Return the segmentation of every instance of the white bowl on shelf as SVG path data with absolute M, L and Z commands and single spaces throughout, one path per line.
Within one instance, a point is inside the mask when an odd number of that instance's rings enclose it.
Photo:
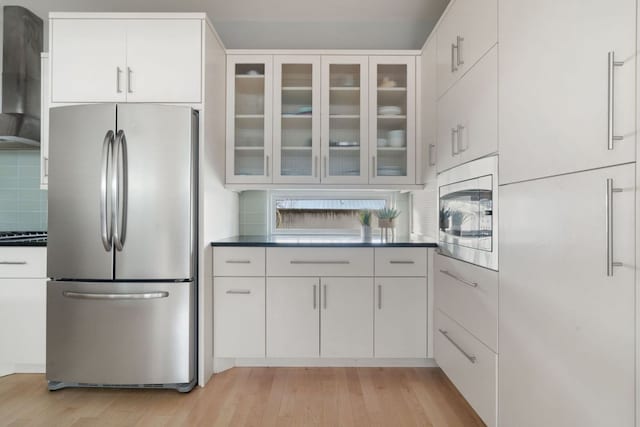
M 400 107 L 396 106 L 381 106 L 379 107 L 378 108 L 378 114 L 382 116 L 400 115 L 402 114 L 402 110 Z
M 387 139 L 383 138 L 378 138 L 377 141 L 377 146 L 380 147 L 385 147 L 389 146 L 389 143 Z
M 389 145 L 392 147 L 400 148 L 405 146 L 405 130 L 392 130 L 388 132 Z

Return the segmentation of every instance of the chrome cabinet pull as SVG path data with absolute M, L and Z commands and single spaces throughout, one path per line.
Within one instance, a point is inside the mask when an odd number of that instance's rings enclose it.
M 457 125 L 456 130 L 456 139 L 459 153 L 460 152 L 461 153 L 467 150 L 469 148 L 463 144 L 464 140 L 463 139 L 463 130 L 466 128 L 462 125 Z
M 312 260 L 292 260 L 291 259 L 290 264 L 301 265 L 329 265 L 333 264 L 340 265 L 350 264 L 350 261 L 346 260 L 316 260 L 318 261 Z
M 428 161 L 429 166 L 435 166 L 436 164 L 436 160 L 434 155 L 435 149 L 435 144 L 429 144 L 428 155 L 429 158 Z
M 133 93 L 132 84 L 132 76 L 133 72 L 131 68 L 129 67 L 127 67 L 127 89 L 128 93 Z
M 614 267 L 619 267 L 623 265 L 621 262 L 614 262 L 613 245 L 613 193 L 624 191 L 620 188 L 613 188 L 613 179 L 608 178 L 606 182 L 606 237 L 607 235 L 606 250 L 607 276 L 612 277 L 614 274 Z
M 323 287 L 323 307 L 326 311 L 327 307 L 327 287 L 326 283 Z
M 459 154 L 459 151 L 457 145 L 457 135 L 458 129 L 456 128 L 451 128 L 451 142 L 452 152 L 452 156 Z
M 269 177 L 269 155 L 266 155 L 265 158 L 265 176 Z
M 439 332 L 458 350 L 473 364 L 475 364 L 477 360 L 475 356 L 469 354 L 459 345 L 451 338 L 446 330 L 440 329 L 439 328 Z
M 112 226 L 112 218 L 109 218 L 107 198 L 108 188 L 108 180 L 109 164 L 113 169 L 113 154 L 114 132 L 110 129 L 105 135 L 102 148 L 101 166 L 100 197 L 100 218 L 101 238 L 105 251 L 110 252 L 113 246 L 111 224 Z
M 48 168 L 49 159 L 48 157 L 44 157 L 44 165 L 43 163 L 44 171 L 44 176 L 47 177 L 48 177 L 49 173 Z
M 457 46 L 455 43 L 452 43 L 451 46 L 451 72 L 453 73 L 457 71 L 458 69 L 455 62 Z
M 382 308 L 382 285 L 380 284 L 378 284 L 378 309 L 381 310 Z
M 415 264 L 415 261 L 409 260 L 390 260 L 389 263 L 392 264 Z
M 25 261 L 0 261 L 0 265 L 25 265 L 28 263 Z
M 477 288 L 479 284 L 475 282 L 471 282 L 461 278 L 453 274 L 446 270 L 440 270 L 441 273 L 450 277 L 457 281 L 458 281 L 468 286 L 473 288 Z
M 619 67 L 624 65 L 624 61 L 615 61 L 615 52 L 611 50 L 608 54 L 608 96 L 607 100 L 608 104 L 607 109 L 608 113 L 607 122 L 607 146 L 608 150 L 614 150 L 614 141 L 619 141 L 624 139 L 624 137 L 614 135 L 614 113 L 615 91 L 615 75 L 614 77 L 615 67 Z
M 313 287 L 313 309 L 315 310 L 317 307 L 317 298 L 316 293 L 317 289 L 317 285 L 314 284 Z
M 229 259 L 231 260 L 226 260 L 225 263 L 230 264 L 249 264 L 252 262 L 249 260 L 239 260 Z
M 64 291 L 63 296 L 68 298 L 98 300 L 141 300 L 165 298 L 169 296 L 169 292 L 161 291 L 163 292 L 134 293 L 89 293 L 68 291 Z
M 464 61 L 462 57 L 462 44 L 464 40 L 464 38 L 460 36 L 457 36 L 456 41 L 456 62 L 458 66 L 463 65 L 464 65 Z
M 116 87 L 117 93 L 122 93 L 121 84 L 121 78 L 122 70 L 118 65 L 117 69 L 116 82 Z
M 243 289 L 233 290 L 231 289 L 226 291 L 226 294 L 242 295 L 246 295 L 251 294 L 251 291 L 247 289 Z
M 316 178 L 317 178 L 318 170 L 318 156 L 314 156 L 313 174 L 313 177 Z

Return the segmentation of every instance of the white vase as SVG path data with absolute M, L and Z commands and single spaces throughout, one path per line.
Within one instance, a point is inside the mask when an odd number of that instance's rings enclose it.
M 361 228 L 361 237 L 363 241 L 370 241 L 372 238 L 372 229 L 370 225 L 362 225 Z

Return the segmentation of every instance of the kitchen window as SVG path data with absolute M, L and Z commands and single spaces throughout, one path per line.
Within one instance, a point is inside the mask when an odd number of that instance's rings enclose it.
M 370 193 L 303 192 L 302 192 L 272 192 L 270 201 L 271 227 L 272 234 L 342 234 L 347 235 L 360 233 L 359 212 L 363 210 L 375 211 L 395 204 L 395 194 L 390 192 Z

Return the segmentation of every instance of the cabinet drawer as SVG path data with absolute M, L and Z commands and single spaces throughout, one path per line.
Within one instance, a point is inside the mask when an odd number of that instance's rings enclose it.
M 436 361 L 465 398 L 487 425 L 491 427 L 496 425 L 497 411 L 497 355 L 439 310 L 435 310 L 435 328 L 434 352 Z
M 0 278 L 46 278 L 46 247 L 0 247 Z
M 436 255 L 434 264 L 435 268 L 435 307 L 444 312 L 469 331 L 478 339 L 496 352 L 498 348 L 498 273 L 441 255 Z
M 267 276 L 286 276 L 309 277 L 323 276 L 328 277 L 359 276 L 373 276 L 373 249 L 351 248 L 267 248 Z
M 265 278 L 244 277 L 240 278 L 218 277 L 214 279 L 214 335 L 215 339 L 214 348 L 215 357 L 264 357 L 265 353 Z
M 375 276 L 380 277 L 422 277 L 427 275 L 427 248 L 375 248 Z
M 456 0 L 443 18 L 437 30 L 437 59 L 438 63 L 437 82 L 439 97 L 443 94 L 458 80 L 493 46 L 498 42 L 498 0 Z
M 214 266 L 213 271 L 214 276 L 238 276 L 242 277 L 261 276 L 265 276 L 265 248 L 257 247 L 215 247 L 213 253 L 214 258 L 213 263 Z

